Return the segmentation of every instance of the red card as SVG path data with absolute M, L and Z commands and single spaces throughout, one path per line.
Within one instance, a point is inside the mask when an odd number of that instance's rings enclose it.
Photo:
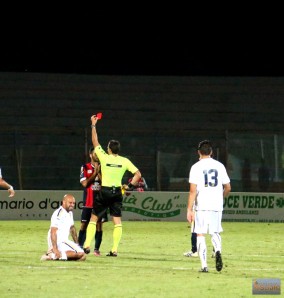
M 102 117 L 102 113 L 100 111 L 99 113 L 97 113 L 96 117 L 97 117 L 99 121 Z

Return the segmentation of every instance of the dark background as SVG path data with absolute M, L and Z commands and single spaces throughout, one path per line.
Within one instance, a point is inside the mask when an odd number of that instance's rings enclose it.
M 55 5 L 51 2 L 45 5 L 37 4 L 30 6 L 26 3 L 13 6 L 6 5 L 2 12 L 1 31 L 0 71 L 65 73 L 123 75 L 166 75 L 189 76 L 284 76 L 282 30 L 282 8 L 275 5 L 271 6 L 258 3 L 257 7 L 243 4 L 227 7 L 213 3 L 202 4 L 194 3 L 172 3 L 160 5 L 146 2 L 141 5 L 134 5 L 121 3 L 104 6 L 100 3 L 95 6 L 86 4 Z
M 190 45 L 177 43 L 175 47 L 169 40 L 170 45 L 162 42 L 159 44 L 151 42 L 142 44 L 126 43 L 121 40 L 121 45 L 116 43 L 113 45 L 97 47 L 96 44 L 80 43 L 82 44 L 43 44 L 29 43 L 22 47 L 17 46 L 11 50 L 7 49 L 6 53 L 2 54 L 2 62 L 0 66 L 0 71 L 29 72 L 68 73 L 86 74 L 119 75 L 163 75 L 186 76 L 284 76 L 284 67 L 283 59 L 276 50 L 271 49 L 268 51 L 251 48 L 243 50 L 241 48 L 232 50 L 225 48 L 219 50 L 213 49 L 191 49 Z
M 223 23 L 222 27 L 218 27 L 214 24 L 203 25 L 195 23 L 193 27 L 185 23 L 172 23 L 170 19 L 164 20 L 164 23 L 148 24 L 144 18 L 139 24 L 122 20 L 110 23 L 106 20 L 102 23 L 93 23 L 91 18 L 88 23 L 82 23 L 82 17 L 78 20 L 71 18 L 58 26 L 50 21 L 40 25 L 35 21 L 27 24 L 23 22 L 9 34 L 2 36 L 0 62 L 0 71 L 29 72 L 66 73 L 110 75 L 144 75 L 205 76 L 284 76 L 283 48 L 281 40 L 277 34 L 277 26 L 272 30 L 262 25 L 256 24 L 245 27 L 231 28 L 229 24 Z

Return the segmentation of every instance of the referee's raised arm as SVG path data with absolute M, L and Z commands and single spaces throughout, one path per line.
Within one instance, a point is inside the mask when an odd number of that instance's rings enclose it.
M 91 120 L 92 136 L 92 141 L 94 148 L 98 146 L 99 146 L 98 137 L 96 129 L 96 124 L 98 120 L 99 119 L 95 116 L 97 115 L 93 115 L 91 116 Z

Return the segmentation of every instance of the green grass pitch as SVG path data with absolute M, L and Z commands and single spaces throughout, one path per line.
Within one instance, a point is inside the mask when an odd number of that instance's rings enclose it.
M 208 250 L 208 257 L 209 273 L 199 273 L 200 265 L 200 258 L 188 258 L 183 256 L 183 252 L 190 250 L 190 229 L 187 222 L 123 222 L 123 234 L 117 259 L 104 256 L 111 249 L 113 225 L 111 221 L 104 224 L 104 233 L 101 248 L 102 256 L 98 257 L 89 254 L 85 262 L 40 261 L 41 256 L 47 248 L 46 236 L 50 221 L 42 221 L 0 221 L 1 241 L 0 270 L 1 274 L 0 285 L 0 297 L 113 297 L 117 298 L 162 297 L 222 297 L 226 298 L 245 297 L 252 297 L 252 280 L 256 278 L 280 278 L 283 284 L 284 270 L 284 241 L 283 224 L 273 223 L 223 223 L 222 243 L 223 247 L 222 251 L 224 267 L 220 273 L 215 270 L 215 260 L 211 258 L 212 243 L 208 234 L 206 238 Z M 77 232 L 81 223 L 76 222 Z

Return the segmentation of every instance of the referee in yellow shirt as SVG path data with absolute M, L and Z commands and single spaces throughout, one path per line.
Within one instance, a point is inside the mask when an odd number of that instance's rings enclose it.
M 122 213 L 122 202 L 123 200 L 121 184 L 122 185 L 122 179 L 126 171 L 130 171 L 134 175 L 131 182 L 127 185 L 123 185 L 124 190 L 131 190 L 141 177 L 141 174 L 137 167 L 128 159 L 119 155 L 120 145 L 119 141 L 115 140 L 108 141 L 107 153 L 104 151 L 98 141 L 98 137 L 96 129 L 96 126 L 98 119 L 95 114 L 91 117 L 92 137 L 92 142 L 95 149 L 95 152 L 99 159 L 101 164 L 102 182 L 100 195 L 95 198 L 92 214 L 88 227 L 87 226 L 86 239 L 84 245 L 84 252 L 89 254 L 91 242 L 94 237 L 96 230 L 96 224 L 101 215 L 102 215 L 108 208 L 112 217 L 114 226 L 113 235 L 113 245 L 111 251 L 106 255 L 116 257 L 117 255 L 118 248 L 122 234 L 122 223 L 121 219 Z

